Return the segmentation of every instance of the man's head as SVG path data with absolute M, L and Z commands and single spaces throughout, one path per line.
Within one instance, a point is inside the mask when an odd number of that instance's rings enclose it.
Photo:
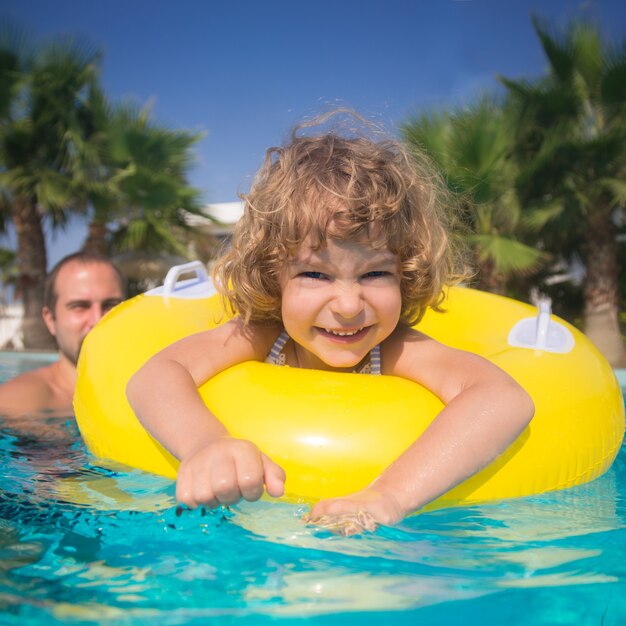
M 79 252 L 61 259 L 47 277 L 44 295 L 43 319 L 50 333 L 55 337 L 60 351 L 75 366 L 85 336 L 102 316 L 125 297 L 125 280 L 121 273 L 108 258 L 94 253 Z

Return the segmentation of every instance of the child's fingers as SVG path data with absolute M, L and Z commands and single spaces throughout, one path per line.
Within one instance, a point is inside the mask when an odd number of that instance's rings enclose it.
M 373 532 L 377 530 L 378 524 L 368 512 L 361 511 L 338 515 L 322 515 L 314 517 L 310 514 L 303 516 L 303 521 L 309 525 L 313 525 L 337 534 L 348 536 L 365 532 Z
M 375 531 L 379 524 L 367 507 L 367 503 L 349 497 L 324 500 L 320 501 L 313 506 L 310 513 L 302 517 L 306 524 L 314 525 L 334 533 L 346 536 Z
M 262 496 L 264 487 L 264 469 L 260 452 L 256 449 L 253 454 L 237 460 L 237 477 L 238 485 L 241 496 L 248 501 L 256 501 Z
M 265 484 L 268 495 L 275 497 L 280 497 L 284 494 L 286 475 L 283 469 L 277 464 L 264 454 L 262 454 L 262 460 L 264 468 Z
M 248 441 L 230 438 L 225 439 L 200 451 L 181 463 L 178 475 L 176 493 L 177 501 L 192 509 L 202 505 L 211 508 L 226 505 L 234 504 L 243 498 L 249 501 L 256 501 L 261 497 L 265 486 L 269 495 L 279 497 L 284 493 L 285 474 L 283 470 Z
M 312 507 L 309 518 L 338 517 L 360 513 L 367 513 L 378 524 L 391 525 L 401 520 L 406 515 L 406 511 L 401 508 L 393 494 L 378 491 L 374 489 L 367 488 L 359 492 L 344 497 L 321 500 Z
M 358 510 L 358 503 L 355 503 L 348 499 L 337 498 L 318 501 L 312 507 L 310 513 L 310 518 L 316 518 L 326 516 L 337 516 L 352 513 Z
M 176 498 L 179 503 L 183 504 L 192 509 L 194 509 L 201 505 L 211 508 L 219 507 L 219 503 L 215 498 L 209 480 L 198 479 L 197 473 L 195 476 L 191 466 L 183 463 L 179 469 L 176 486 Z
M 232 504 L 241 499 L 238 483 L 235 463 L 232 459 L 225 456 L 220 457 L 220 461 L 214 465 L 208 462 L 201 455 L 188 462 L 181 463 L 177 480 L 176 497 L 179 502 L 186 505 L 190 508 L 196 508 L 201 505 L 211 509 L 222 505 Z
M 242 493 L 240 487 L 240 478 L 237 461 L 232 457 L 228 458 L 224 458 L 222 462 L 212 468 L 213 470 L 210 474 L 210 486 L 215 498 L 219 504 L 224 505 L 236 504 L 242 497 Z

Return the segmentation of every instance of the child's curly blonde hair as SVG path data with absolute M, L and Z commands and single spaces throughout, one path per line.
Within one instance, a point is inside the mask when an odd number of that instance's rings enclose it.
M 235 228 L 231 247 L 214 265 L 214 278 L 218 289 L 245 322 L 281 322 L 281 296 L 280 279 L 285 263 L 305 239 L 314 246 L 324 247 L 326 238 L 364 241 L 376 246 L 384 246 L 398 257 L 401 270 L 402 322 L 412 325 L 419 321 L 428 307 L 438 309 L 444 297 L 443 287 L 461 278 L 458 250 L 450 235 L 449 224 L 454 204 L 445 186 L 424 155 L 411 152 L 396 140 L 344 137 L 332 131 L 313 136 L 300 136 L 301 125 L 293 131 L 290 142 L 286 146 L 270 148 L 249 194 L 241 196 L 245 202 L 244 213 Z

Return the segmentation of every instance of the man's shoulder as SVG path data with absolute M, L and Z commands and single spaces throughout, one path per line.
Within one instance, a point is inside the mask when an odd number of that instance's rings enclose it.
M 55 391 L 53 383 L 55 363 L 22 374 L 0 385 L 0 414 L 19 414 L 53 405 L 55 400 Z
M 55 364 L 53 363 L 30 371 L 20 374 L 14 378 L 0 384 L 0 391 L 18 389 L 26 389 L 30 388 L 39 390 L 50 389 Z

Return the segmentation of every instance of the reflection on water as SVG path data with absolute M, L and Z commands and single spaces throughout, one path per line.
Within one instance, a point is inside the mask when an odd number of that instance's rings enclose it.
M 418 624 L 481 623 L 534 624 L 621 624 L 626 622 L 626 473 L 624 448 L 610 472 L 592 483 L 564 491 L 490 505 L 437 511 L 405 519 L 400 525 L 357 537 L 341 537 L 305 525 L 301 519 L 307 507 L 266 501 L 241 504 L 229 511 L 177 510 L 172 482 L 115 464 L 103 464 L 86 454 L 72 419 L 49 416 L 40 425 L 48 435 L 40 438 L 13 424 L 0 424 L 0 462 L 3 468 L 0 496 L 0 608 L 3 624 L 232 624 L 296 623 L 303 615 L 326 624 Z

